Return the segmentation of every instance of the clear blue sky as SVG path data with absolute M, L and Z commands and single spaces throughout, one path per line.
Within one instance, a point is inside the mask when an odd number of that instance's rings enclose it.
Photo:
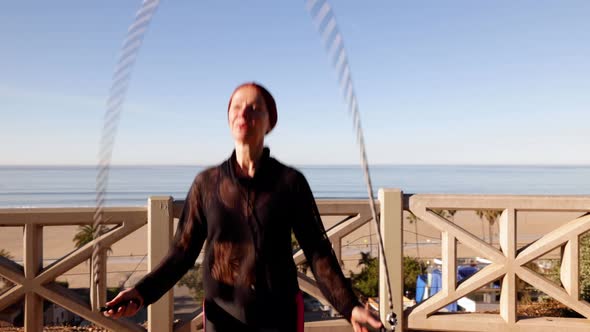
M 371 164 L 590 164 L 590 0 L 520 1 L 354 1 L 332 0 L 332 4 L 345 39 L 362 116 Z M 226 122 L 227 99 L 236 84 L 255 79 L 270 88 L 279 106 L 279 122 L 267 142 L 276 158 L 291 164 L 357 164 L 359 159 L 351 125 L 332 68 L 302 1 L 195 1 L 162 1 L 140 53 L 119 127 L 113 164 L 211 164 L 226 158 L 233 148 Z M 20 1 L 1 2 L 0 16 L 0 164 L 95 164 L 104 108 L 118 52 L 140 1 Z

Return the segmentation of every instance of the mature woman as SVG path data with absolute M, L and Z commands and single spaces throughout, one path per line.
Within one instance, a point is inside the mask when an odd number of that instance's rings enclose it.
M 292 257 L 291 231 L 293 231 L 311 267 L 319 287 L 326 298 L 352 325 L 355 331 L 367 331 L 364 324 L 380 327 L 380 323 L 359 303 L 341 270 L 325 231 L 313 195 L 305 178 L 298 170 L 284 165 L 269 155 L 269 149 L 264 146 L 264 139 L 277 123 L 277 108 L 273 97 L 264 87 L 256 83 L 245 83 L 236 88 L 230 98 L 228 109 L 228 122 L 235 144 L 235 150 L 226 161 L 197 175 L 189 190 L 171 249 L 159 266 L 149 273 L 131 289 L 123 291 L 107 304 L 111 309 L 104 314 L 115 318 L 134 315 L 141 307 L 153 303 L 172 287 L 192 267 L 207 239 L 203 260 L 204 308 L 204 323 L 206 332 L 228 331 L 303 331 L 303 306 L 301 292 L 298 287 L 296 267 Z

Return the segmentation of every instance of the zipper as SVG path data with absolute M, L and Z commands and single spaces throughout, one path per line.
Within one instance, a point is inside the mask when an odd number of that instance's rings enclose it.
M 258 236 L 259 226 L 256 219 L 254 215 L 254 200 L 251 201 L 250 197 L 251 195 L 251 184 L 249 180 L 247 183 L 247 195 L 246 199 L 247 209 L 246 208 L 247 214 L 247 223 L 251 233 L 253 243 L 254 251 L 254 266 L 255 282 L 250 285 L 251 290 L 255 291 L 256 287 L 255 285 L 258 281 L 259 277 L 258 268 L 259 253 L 258 242 Z

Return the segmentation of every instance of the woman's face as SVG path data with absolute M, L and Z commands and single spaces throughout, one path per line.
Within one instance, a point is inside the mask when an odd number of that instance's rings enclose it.
M 269 129 L 269 116 L 267 108 L 263 98 L 256 87 L 252 86 L 244 86 L 234 93 L 229 106 L 228 117 L 229 124 L 232 135 L 235 141 L 241 143 L 255 144 L 262 143 L 265 135 Z

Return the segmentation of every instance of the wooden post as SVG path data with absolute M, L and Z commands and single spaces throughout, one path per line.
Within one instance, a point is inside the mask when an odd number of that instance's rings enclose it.
M 152 271 L 160 262 L 168 252 L 172 240 L 173 224 L 173 201 L 171 196 L 153 196 L 148 199 L 148 271 Z M 152 332 L 157 331 L 172 331 L 173 317 L 173 291 L 170 290 L 156 302 L 148 307 L 148 331 Z
M 500 315 L 509 327 L 513 328 L 517 320 L 517 300 L 516 277 L 515 271 L 513 270 L 512 265 L 508 265 L 506 274 L 502 280 L 502 286 L 500 296 Z M 502 251 L 508 260 L 515 260 L 517 249 L 517 244 L 516 209 L 506 209 L 501 214 L 499 222 L 499 229 L 500 233 L 499 238 Z M 495 300 L 495 294 L 488 294 L 489 298 L 493 296 Z
M 457 252 L 456 247 L 456 238 L 447 232 L 442 232 L 442 267 L 442 290 L 448 294 L 454 293 L 456 289 L 456 280 L 457 274 L 456 255 Z
M 342 254 L 341 241 L 342 241 L 341 237 L 337 237 L 333 240 L 332 241 L 332 246 L 336 257 L 339 264 L 340 265 L 342 266 Z
M 23 258 L 24 262 L 25 282 L 24 286 L 25 290 L 25 313 L 24 324 L 25 332 L 37 332 L 43 330 L 43 299 L 34 292 L 34 279 L 42 269 L 43 255 L 43 227 L 32 223 L 28 223 L 24 225 L 24 243 Z
M 404 327 L 403 306 L 403 277 L 404 273 L 403 268 L 403 192 L 398 189 L 380 189 L 378 195 L 380 203 L 380 231 L 383 237 L 383 247 L 388 265 L 389 275 L 392 292 L 393 311 L 397 316 L 398 323 L 396 331 L 403 331 Z M 380 264 L 379 292 L 380 306 L 380 317 L 388 329 L 389 325 L 386 321 L 386 317 L 389 312 L 389 298 L 386 279 L 384 260 L 379 250 Z
M 562 249 L 562 260 L 560 272 L 560 278 L 565 289 L 572 298 L 574 300 L 579 300 L 580 291 L 579 288 L 579 240 L 578 236 L 573 236 Z

